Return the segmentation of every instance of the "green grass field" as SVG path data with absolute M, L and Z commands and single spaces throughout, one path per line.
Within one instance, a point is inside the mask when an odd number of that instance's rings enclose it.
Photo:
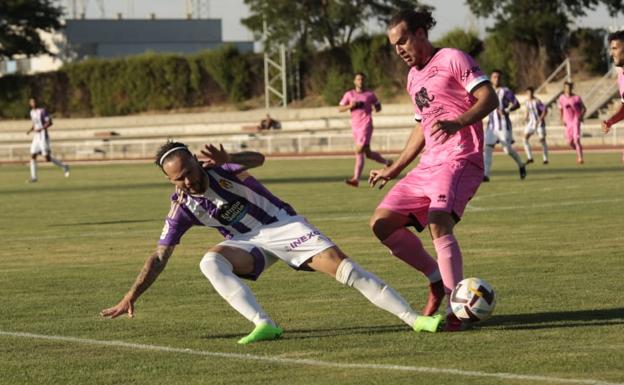
M 160 235 L 171 188 L 154 165 L 75 165 L 69 180 L 57 169 L 40 167 L 40 183 L 27 185 L 28 169 L 24 166 L 0 166 L 0 233 L 6 244 L 0 252 L 0 384 L 480 384 L 624 384 L 624 299 L 621 295 L 624 251 L 624 173 L 619 153 L 590 153 L 584 166 L 576 166 L 573 154 L 554 154 L 550 165 L 531 164 L 527 180 L 520 181 L 509 157 L 496 156 L 491 184 L 483 184 L 455 231 L 463 250 L 466 276 L 484 277 L 496 288 L 498 303 L 495 316 L 475 329 L 461 333 L 415 334 L 392 316 L 372 306 L 356 292 L 319 273 L 298 272 L 277 264 L 251 285 L 261 304 L 286 331 L 282 340 L 243 346 L 235 343 L 253 327 L 218 297 L 197 266 L 206 248 L 220 241 L 217 232 L 203 228 L 192 228 L 177 249 L 165 272 L 137 303 L 136 318 L 101 319 L 98 311 L 115 304 L 128 289 Z M 353 170 L 350 158 L 315 160 L 273 160 L 253 173 L 276 194 L 290 203 L 362 265 L 392 285 L 419 310 L 426 297 L 426 279 L 390 255 L 369 231 L 368 220 L 385 191 L 349 188 L 341 181 Z M 421 234 L 426 248 L 434 252 L 428 234 Z M 72 337 L 77 339 L 47 339 L 42 336 Z

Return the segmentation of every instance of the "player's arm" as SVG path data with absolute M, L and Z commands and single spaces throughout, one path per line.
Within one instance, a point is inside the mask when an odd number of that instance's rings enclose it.
M 520 108 L 520 104 L 518 100 L 515 95 L 516 94 L 510 93 L 511 98 L 511 102 L 509 106 L 506 108 L 506 112 L 508 112 L 508 113 L 516 110 Z
M 118 304 L 111 308 L 105 309 L 100 312 L 100 316 L 114 318 L 126 313 L 130 317 L 134 316 L 134 303 L 142 293 L 146 291 L 164 269 L 175 247 L 171 245 L 167 246 L 159 245 L 154 253 L 148 257 L 141 271 L 130 289 Z
M 25 133 L 28 135 L 32 132 L 34 131 L 34 126 L 29 127 L 31 128 Z
M 378 102 L 374 104 L 375 113 L 376 112 L 380 112 L 382 108 L 381 103 Z
M 206 168 L 222 165 L 228 163 L 233 163 L 243 166 L 238 171 L 242 171 L 261 166 L 263 165 L 265 159 L 264 155 L 258 152 L 248 151 L 233 153 L 228 153 L 221 144 L 217 147 L 211 144 L 206 144 L 200 152 L 207 158 L 203 165 Z
M 586 107 L 583 101 L 581 99 L 581 116 L 580 118 L 582 123 L 584 120 L 586 111 L 587 111 Z
M 476 98 L 476 102 L 465 112 L 453 120 L 443 120 L 435 122 L 432 128 L 432 135 L 435 140 L 439 140 L 446 141 L 450 136 L 454 134 L 462 128 L 473 124 L 483 119 L 491 112 L 498 108 L 499 104 L 498 98 L 490 82 L 482 82 L 475 87 L 470 93 Z
M 620 106 L 619 110 L 612 116 L 608 119 L 603 121 L 601 125 L 602 125 L 602 129 L 605 134 L 609 132 L 610 128 L 615 124 L 624 119 L 624 104 L 623 102 Z
M 383 169 L 370 170 L 369 185 L 373 188 L 378 182 L 380 190 L 389 180 L 394 178 L 418 156 L 422 151 L 425 145 L 425 139 L 423 129 L 421 124 L 417 123 L 416 127 L 412 131 L 404 148 L 396 161 L 392 163 L 392 165 Z
M 352 100 L 348 103 L 350 104 L 343 104 L 345 105 L 340 104 L 339 107 L 339 112 L 343 112 L 352 110 L 355 106 L 356 105 L 354 100 Z

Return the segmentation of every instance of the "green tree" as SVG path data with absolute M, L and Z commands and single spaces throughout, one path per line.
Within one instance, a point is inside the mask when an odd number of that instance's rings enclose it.
M 460 28 L 455 28 L 444 35 L 438 40 L 434 42 L 434 45 L 441 47 L 446 47 L 457 48 L 467 53 L 476 58 L 483 50 L 483 43 L 479 38 L 475 31 L 466 31 Z
M 61 28 L 59 19 L 62 14 L 61 8 L 54 5 L 51 0 L 1 0 L 0 5 L 0 57 L 11 57 L 22 54 L 29 56 L 45 53 L 50 53 L 48 48 L 39 35 L 39 31 L 51 32 Z
M 466 0 L 472 12 L 479 17 L 493 18 L 496 22 L 490 31 L 496 34 L 498 39 L 508 42 L 505 48 L 515 61 L 521 62 L 519 68 L 518 81 L 523 85 L 529 81 L 529 71 L 545 74 L 563 59 L 569 42 L 570 25 L 573 18 L 584 16 L 590 10 L 601 4 L 605 4 L 612 16 L 624 10 L 624 2 L 620 0 L 525 0 L 521 1 L 513 0 Z
M 333 48 L 350 43 L 353 38 L 359 34 L 367 21 L 374 20 L 385 22 L 399 9 L 410 8 L 421 6 L 418 0 L 305 0 L 301 1 L 281 0 L 245 0 L 252 14 L 241 22 L 259 38 L 263 36 L 263 26 L 266 21 L 266 42 L 269 47 L 275 44 L 285 44 L 296 47 L 300 52 L 307 52 L 315 46 L 324 45 Z

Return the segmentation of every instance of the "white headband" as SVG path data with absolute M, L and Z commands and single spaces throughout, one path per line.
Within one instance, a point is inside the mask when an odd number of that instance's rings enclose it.
M 159 163 L 161 167 L 163 166 L 163 162 L 167 156 L 174 152 L 178 150 L 185 150 L 190 152 L 187 147 L 181 146 L 177 146 L 179 147 L 175 147 L 165 152 L 161 157 Z

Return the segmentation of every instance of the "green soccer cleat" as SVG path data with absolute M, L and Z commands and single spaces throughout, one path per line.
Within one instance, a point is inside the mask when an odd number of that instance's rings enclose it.
M 263 323 L 256 326 L 252 332 L 248 335 L 242 338 L 238 342 L 238 344 L 247 344 L 260 341 L 267 340 L 272 340 L 280 338 L 284 330 L 276 326 L 271 325 L 267 323 Z
M 434 316 L 418 316 L 414 322 L 413 329 L 417 332 L 430 332 L 435 333 L 441 328 L 442 324 L 442 316 L 438 314 Z

